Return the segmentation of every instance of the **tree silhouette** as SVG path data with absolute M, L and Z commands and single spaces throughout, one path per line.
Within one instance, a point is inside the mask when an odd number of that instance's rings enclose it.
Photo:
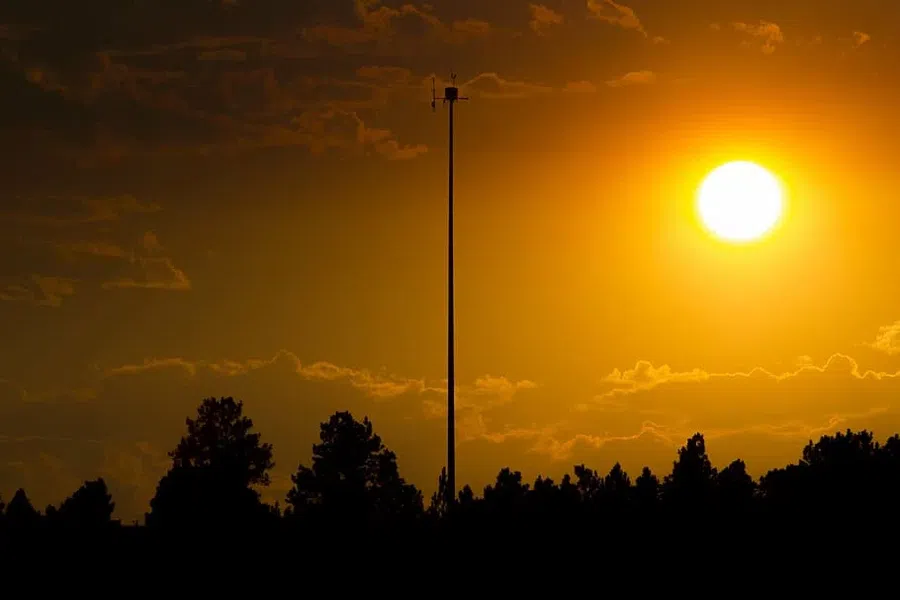
M 665 477 L 663 488 L 664 498 L 669 505 L 681 509 L 703 510 L 708 507 L 712 499 L 717 471 L 712 465 L 706 452 L 705 441 L 702 434 L 697 433 L 688 440 L 685 446 L 678 450 L 678 460 L 673 463 L 673 472 Z
M 793 518 L 810 517 L 806 507 L 816 505 L 821 509 L 847 514 L 855 514 L 861 517 L 876 514 L 888 507 L 897 484 L 896 462 L 892 472 L 890 457 L 897 443 L 889 440 L 890 448 L 882 447 L 875 441 L 872 433 L 865 430 L 854 432 L 848 429 L 845 433 L 839 432 L 832 436 L 824 435 L 815 443 L 810 440 L 803 449 L 801 459 L 798 464 L 772 470 L 761 479 L 760 487 L 769 507 Z
M 717 502 L 722 510 L 732 511 L 747 510 L 753 500 L 757 485 L 747 472 L 744 460 L 736 459 L 716 475 Z
M 40 520 L 40 513 L 33 506 L 31 502 L 28 498 L 24 489 L 19 488 L 15 493 L 6 508 L 6 513 L 5 513 L 7 525 L 12 528 L 30 528 L 35 526 Z
M 494 484 L 486 486 L 484 490 L 484 501 L 492 511 L 513 511 L 522 507 L 530 485 L 524 482 L 521 472 L 505 467 L 498 474 Z
M 92 481 L 87 481 L 81 487 L 62 503 L 59 509 L 54 512 L 54 518 L 66 526 L 90 528 L 100 528 L 110 524 L 115 505 L 103 478 Z
M 473 489 L 467 484 L 458 492 L 458 500 L 460 508 L 469 508 L 473 506 L 475 502 L 475 495 Z
M 186 422 L 188 433 L 169 455 L 172 459 L 172 467 L 160 481 L 147 518 L 147 525 L 193 526 L 212 526 L 224 523 L 249 524 L 273 513 L 261 504 L 258 492 L 250 487 L 254 485 L 264 486 L 270 483 L 268 471 L 274 467 L 272 445 L 260 442 L 260 434 L 251 432 L 254 422 L 243 414 L 243 403 L 230 397 L 217 399 L 211 397 L 204 400 L 198 408 L 196 419 L 187 418 Z
M 115 505 L 103 478 L 86 482 L 58 506 L 49 505 L 42 517 L 21 488 L 5 507 L 0 499 L 0 546 L 7 540 L 19 550 L 24 542 L 70 542 L 102 532 L 110 547 L 121 548 L 120 541 L 134 544 L 220 542 L 232 548 L 251 548 L 283 542 L 285 532 L 295 538 L 337 543 L 342 561 L 355 554 L 370 562 L 378 540 L 408 536 L 405 545 L 432 559 L 440 552 L 463 545 L 498 552 L 562 550 L 593 541 L 598 549 L 619 553 L 633 539 L 643 562 L 661 547 L 657 539 L 701 539 L 718 547 L 751 539 L 804 540 L 817 531 L 892 532 L 900 495 L 900 435 L 893 435 L 881 446 L 870 431 L 844 431 L 807 442 L 796 464 L 771 470 L 755 482 L 740 458 L 719 470 L 713 468 L 702 434 L 694 434 L 679 451 L 671 472 L 661 481 L 647 466 L 633 481 L 617 461 L 605 476 L 581 463 L 558 481 L 541 474 L 529 486 L 520 471 L 504 467 L 478 498 L 468 484 L 459 491 L 456 503 L 446 504 L 447 475 L 442 469 L 426 520 L 420 492 L 400 476 L 396 455 L 384 445 L 367 416 L 360 423 L 348 412 L 337 412 L 320 426 L 320 442 L 314 445 L 311 466 L 300 463 L 287 496 L 287 510 L 263 504 L 256 486 L 268 485 L 273 451 L 253 430 L 253 422 L 243 415 L 243 404 L 227 397 L 203 400 L 194 419 L 187 419 L 187 432 L 170 454 L 172 465 L 159 482 L 144 526 L 122 526 L 111 519 Z M 186 538 L 173 541 L 171 534 L 187 534 Z M 317 556 L 332 555 L 315 546 Z
M 604 504 L 607 510 L 619 511 L 623 510 L 629 505 L 632 494 L 632 487 L 630 478 L 617 461 L 604 478 L 601 494 Z
M 294 516 L 302 516 L 314 512 L 327 517 L 341 516 L 347 523 L 382 522 L 416 517 L 423 512 L 422 494 L 400 476 L 395 454 L 386 447 L 379 436 L 374 433 L 371 421 L 365 416 L 362 422 L 355 420 L 350 412 L 337 412 L 320 425 L 320 443 L 313 446 L 312 467 L 307 467 L 301 463 L 292 478 L 293 486 L 285 498 Z
M 641 508 L 648 509 L 657 505 L 659 494 L 660 487 L 658 478 L 651 471 L 649 467 L 643 467 L 641 474 L 635 481 L 634 492 L 636 502 Z
M 431 497 L 429 506 L 426 512 L 430 518 L 440 518 L 448 516 L 453 509 L 447 502 L 447 494 L 448 478 L 446 472 L 446 467 L 442 467 L 438 480 L 438 485 L 436 490 Z M 475 499 L 474 493 L 469 485 L 466 485 L 457 492 L 457 506 L 466 507 L 471 506 Z
M 591 505 L 599 500 L 603 485 L 603 481 L 597 473 L 582 464 L 574 467 L 574 472 L 576 479 L 576 486 L 584 502 Z
M 211 397 L 204 400 L 199 407 L 196 419 L 186 418 L 188 433 L 169 455 L 173 460 L 173 467 L 206 467 L 216 470 L 226 477 L 233 478 L 242 486 L 258 485 L 267 486 L 270 482 L 268 471 L 274 467 L 272 445 L 267 443 L 260 443 L 260 433 L 252 433 L 253 420 L 243 415 L 243 402 L 228 397 L 217 400 Z

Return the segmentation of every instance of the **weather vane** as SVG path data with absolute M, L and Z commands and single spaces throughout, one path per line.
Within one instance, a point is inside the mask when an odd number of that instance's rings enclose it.
M 460 100 L 468 100 L 468 98 L 459 96 L 459 91 L 456 85 L 456 73 L 450 72 L 450 86 L 444 88 L 444 97 L 436 97 L 436 79 L 432 76 L 432 110 L 436 111 L 436 101 L 441 100 L 443 104 L 449 104 L 449 139 L 448 156 L 449 160 L 448 219 L 448 367 L 447 378 L 448 414 L 447 437 L 448 450 L 447 463 L 447 504 L 449 508 L 456 500 L 455 445 L 455 320 L 454 309 L 454 143 L 454 104 Z

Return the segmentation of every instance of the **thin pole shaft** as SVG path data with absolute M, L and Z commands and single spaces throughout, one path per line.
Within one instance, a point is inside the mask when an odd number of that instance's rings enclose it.
M 455 334 L 454 319 L 454 202 L 453 198 L 454 176 L 454 103 L 451 99 L 449 103 L 449 191 L 448 214 L 448 383 L 447 391 L 448 397 L 448 431 L 447 484 L 448 506 L 452 505 L 456 498 L 455 457 L 455 347 L 454 338 Z

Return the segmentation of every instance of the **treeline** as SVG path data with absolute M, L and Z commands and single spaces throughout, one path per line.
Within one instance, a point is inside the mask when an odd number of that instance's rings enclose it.
M 0 510 L 0 537 L 5 541 L 52 536 L 82 538 L 87 536 L 139 542 L 201 533 L 208 539 L 246 535 L 293 538 L 298 534 L 334 541 L 350 537 L 383 536 L 417 541 L 528 544 L 596 539 L 596 531 L 613 540 L 622 531 L 637 536 L 664 531 L 702 532 L 733 536 L 823 528 L 877 526 L 883 531 L 896 526 L 900 509 L 900 436 L 895 435 L 880 445 L 869 431 L 837 433 L 806 444 L 799 461 L 753 480 L 742 460 L 735 460 L 719 471 L 711 464 L 702 434 L 693 435 L 678 452 L 670 473 L 659 476 L 646 467 L 633 479 L 617 462 L 606 474 L 579 464 L 559 481 L 540 476 L 531 484 L 520 473 L 505 467 L 480 495 L 466 485 L 450 503 L 443 472 L 427 507 L 421 492 L 400 475 L 396 455 L 385 446 L 367 417 L 358 422 L 349 412 L 337 412 L 321 425 L 319 442 L 313 446 L 312 463 L 299 465 L 284 501 L 270 505 L 262 501 L 258 490 L 269 485 L 274 453 L 233 398 L 207 398 L 200 405 L 195 418 L 186 419 L 187 432 L 170 454 L 171 466 L 159 482 L 143 524 L 125 527 L 112 518 L 115 504 L 102 478 L 87 482 L 61 504 L 37 511 L 21 488 Z

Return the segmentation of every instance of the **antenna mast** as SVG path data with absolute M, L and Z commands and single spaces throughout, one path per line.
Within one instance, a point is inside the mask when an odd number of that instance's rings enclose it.
M 450 74 L 450 86 L 445 88 L 443 97 L 436 97 L 435 77 L 432 78 L 432 110 L 436 111 L 436 101 L 441 100 L 443 104 L 449 104 L 449 145 L 448 149 L 449 169 L 448 192 L 448 344 L 447 395 L 448 399 L 447 452 L 447 507 L 452 506 L 456 500 L 455 455 L 455 324 L 454 301 L 454 104 L 460 100 L 468 100 L 468 98 L 459 96 L 455 73 Z

